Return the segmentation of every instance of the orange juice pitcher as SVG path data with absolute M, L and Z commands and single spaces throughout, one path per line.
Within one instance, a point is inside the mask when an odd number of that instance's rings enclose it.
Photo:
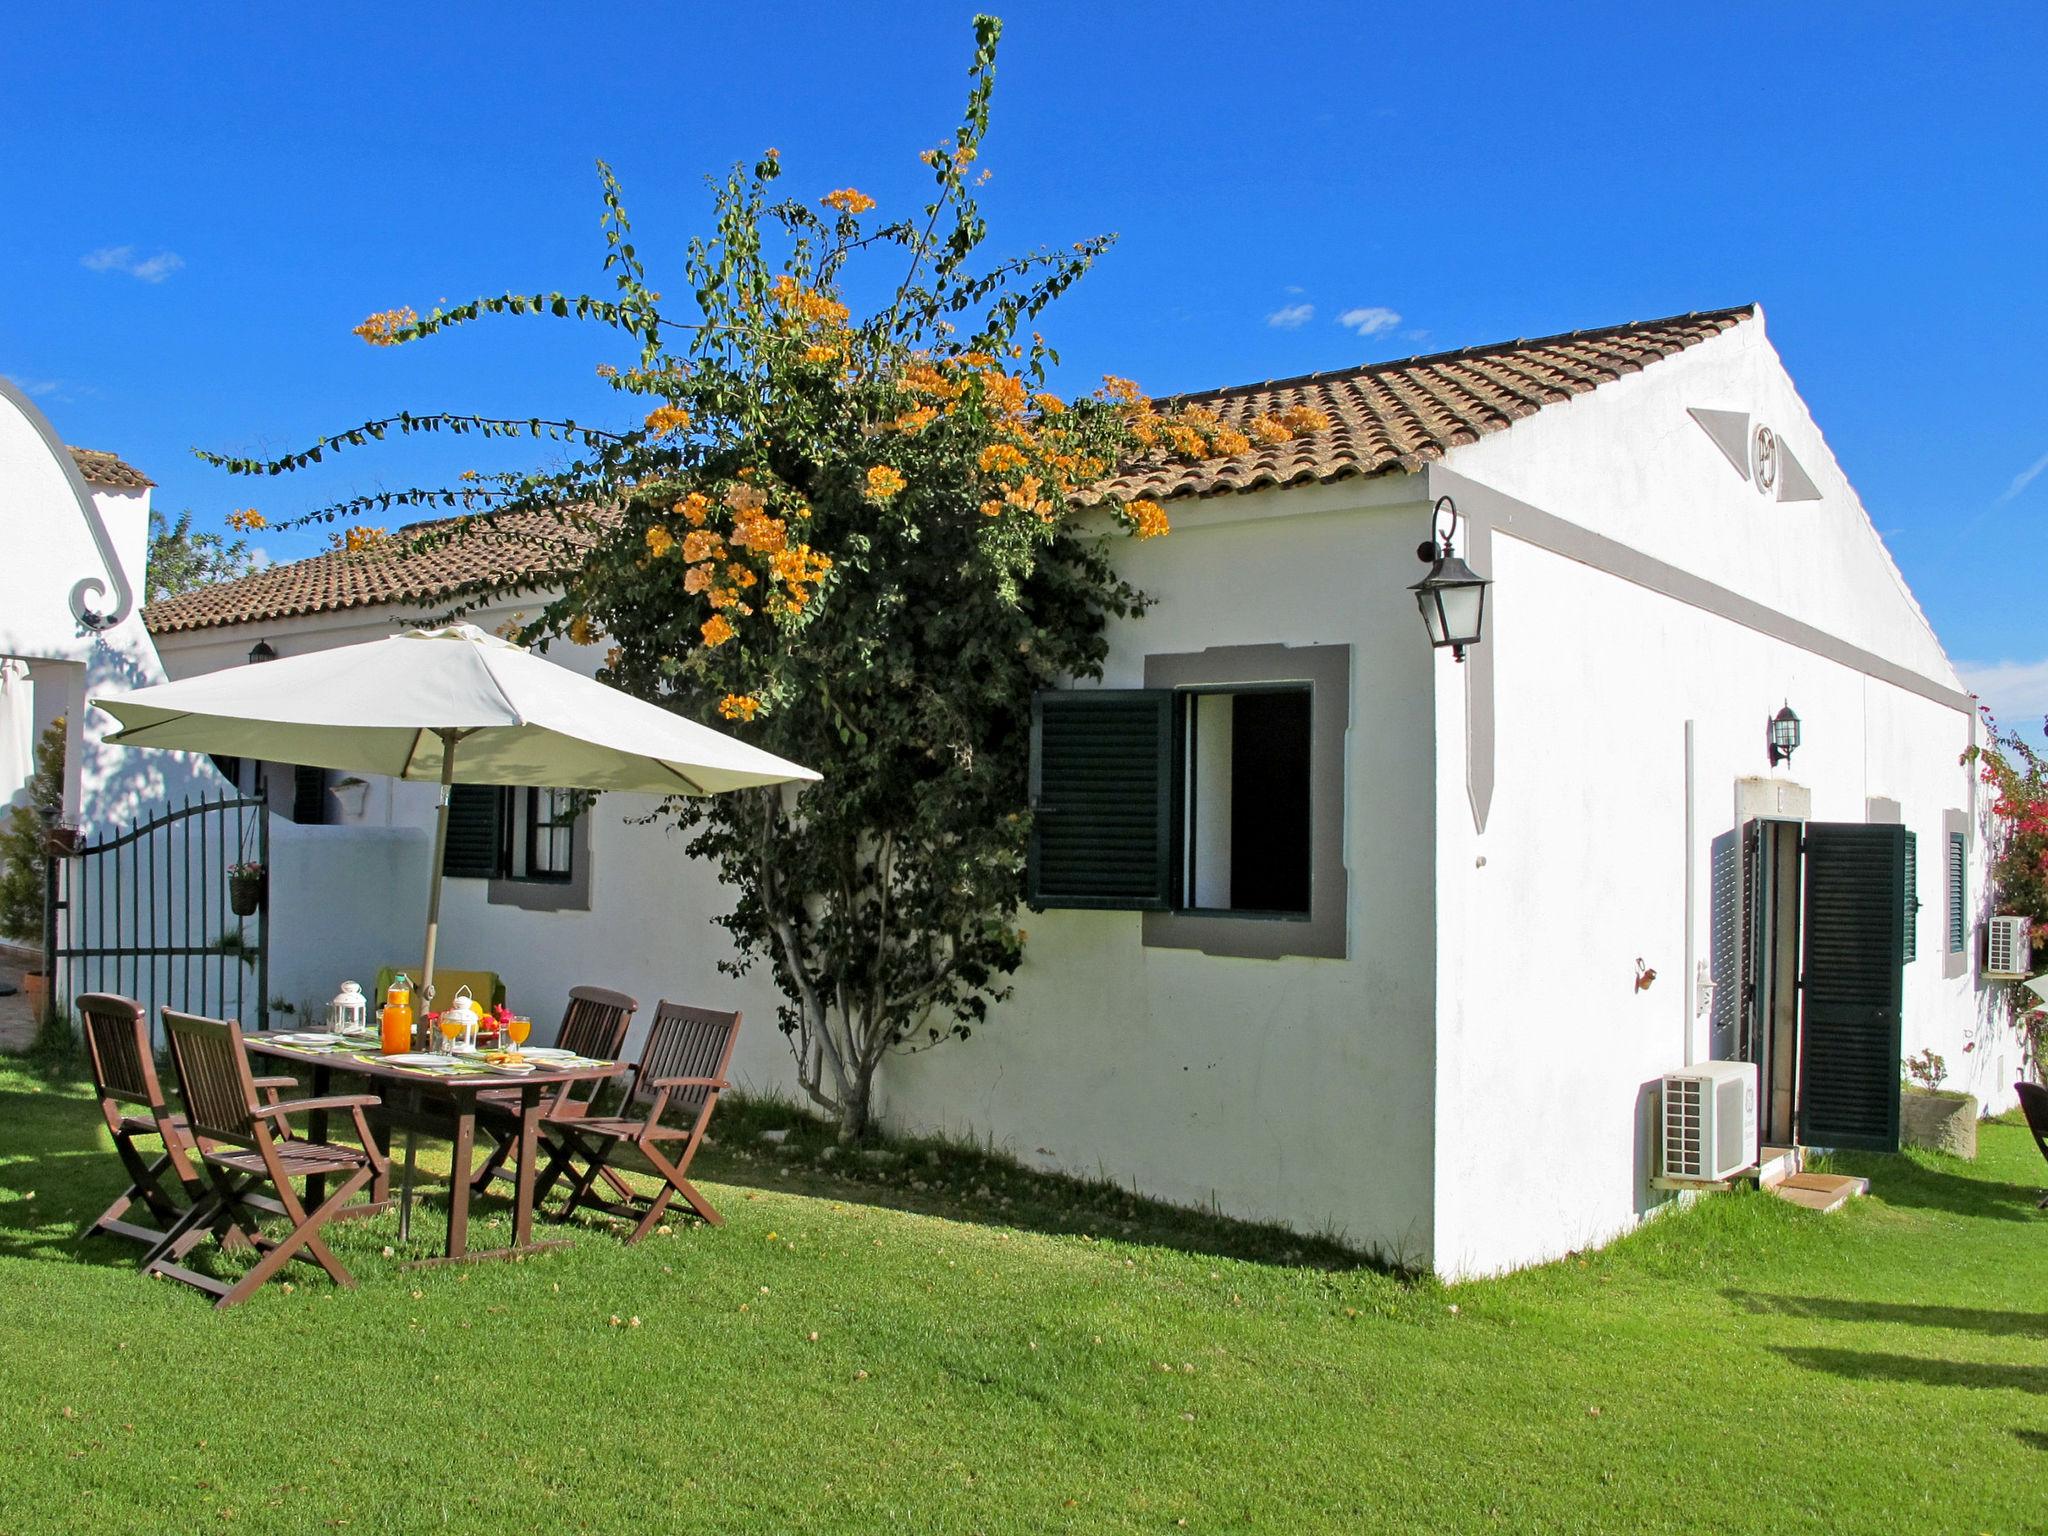
M 381 1016 L 381 1050 L 386 1056 L 411 1051 L 414 1019 L 410 978 L 401 973 L 390 984 Z

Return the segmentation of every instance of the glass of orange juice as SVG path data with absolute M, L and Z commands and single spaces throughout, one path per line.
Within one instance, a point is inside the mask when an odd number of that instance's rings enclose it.
M 452 1010 L 440 1014 L 437 1023 L 447 1051 L 452 1054 L 455 1042 L 464 1031 L 463 1019 Z
M 506 1031 L 515 1051 L 521 1048 L 531 1033 L 532 1025 L 530 1018 L 515 1015 L 506 1023 Z

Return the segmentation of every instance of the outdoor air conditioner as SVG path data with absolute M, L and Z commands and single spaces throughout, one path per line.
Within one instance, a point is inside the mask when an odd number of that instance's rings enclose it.
M 2025 979 L 2030 964 L 2029 943 L 2029 920 L 2024 916 L 2000 915 L 1991 918 L 1987 926 L 1985 979 Z
M 1719 1182 L 1754 1165 L 1757 1160 L 1757 1068 L 1752 1062 L 1712 1061 L 1666 1075 L 1662 1081 L 1663 1165 L 1665 1178 Z

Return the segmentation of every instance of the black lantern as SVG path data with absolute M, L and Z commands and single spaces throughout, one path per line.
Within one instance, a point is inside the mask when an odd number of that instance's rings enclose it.
M 1789 762 L 1795 749 L 1801 744 L 1802 728 L 1800 719 L 1790 707 L 1789 702 L 1769 720 L 1768 733 L 1770 762 L 1773 766 Z
M 1455 661 L 1463 662 L 1465 646 L 1476 644 L 1482 639 L 1486 593 L 1491 581 L 1476 574 L 1454 551 L 1453 541 L 1458 515 L 1452 497 L 1441 496 L 1432 509 L 1431 538 L 1417 547 L 1418 558 L 1431 566 L 1428 574 L 1410 588 L 1415 595 L 1434 647 L 1450 647 Z M 1437 531 L 1438 522 L 1448 511 L 1449 523 L 1440 536 Z
M 265 639 L 260 639 L 248 654 L 248 663 L 255 664 L 277 660 L 279 654 Z

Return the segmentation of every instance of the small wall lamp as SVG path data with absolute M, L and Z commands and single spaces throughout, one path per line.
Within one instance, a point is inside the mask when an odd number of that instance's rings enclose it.
M 277 660 L 279 653 L 264 639 L 260 639 L 248 654 L 248 663 L 255 664 Z
M 1455 661 L 1463 662 L 1465 646 L 1477 644 L 1482 638 L 1487 587 L 1492 583 L 1474 572 L 1454 551 L 1453 539 L 1458 517 L 1453 499 L 1445 494 L 1433 506 L 1430 538 L 1417 547 L 1418 559 L 1431 566 L 1429 573 L 1410 588 L 1416 597 L 1434 648 L 1450 647 Z M 1437 527 L 1445 512 L 1449 512 L 1449 525 L 1440 536 Z
M 1769 720 L 1767 731 L 1770 762 L 1772 766 L 1789 762 L 1795 749 L 1802 743 L 1802 723 L 1788 703 Z

